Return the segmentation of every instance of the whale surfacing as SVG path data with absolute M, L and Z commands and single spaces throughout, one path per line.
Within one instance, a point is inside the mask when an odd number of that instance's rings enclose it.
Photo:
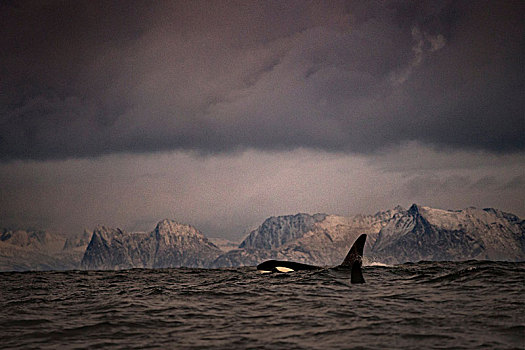
M 362 234 L 355 241 L 342 263 L 334 268 L 338 270 L 350 270 L 351 274 L 351 283 L 364 283 L 365 281 L 361 271 L 364 245 L 366 241 L 366 234 Z M 300 263 L 289 261 L 268 260 L 258 265 L 257 268 L 260 272 L 289 272 L 301 270 L 319 270 L 323 269 L 322 267 Z

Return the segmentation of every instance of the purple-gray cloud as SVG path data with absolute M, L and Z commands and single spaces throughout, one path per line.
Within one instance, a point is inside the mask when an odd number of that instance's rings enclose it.
M 420 146 L 407 149 L 390 151 L 387 158 L 298 150 L 286 152 L 269 152 L 251 151 L 207 157 L 196 157 L 184 152 L 172 152 L 142 155 L 115 155 L 93 158 L 52 161 L 17 161 L 0 163 L 0 196 L 3 204 L 0 208 L 0 227 L 32 227 L 55 230 L 70 234 L 79 233 L 85 228 L 92 229 L 98 224 L 134 231 L 151 230 L 159 220 L 169 218 L 194 225 L 208 236 L 238 240 L 269 216 L 292 214 L 300 212 L 338 214 L 342 215 L 371 214 L 400 205 L 407 207 L 413 203 L 447 209 L 459 209 L 471 206 L 498 208 L 523 217 L 525 213 L 524 156 L 501 156 L 460 152 L 448 152 L 446 160 L 443 154 Z M 408 162 L 403 169 L 396 166 Z M 457 162 L 462 167 L 450 167 Z M 466 158 L 470 159 L 470 163 L 462 161 Z
M 175 150 L 217 153 L 246 149 L 283 150 L 302 148 L 366 154 L 411 141 L 447 149 L 484 150 L 500 154 L 525 150 L 523 64 L 525 3 L 521 1 L 367 2 L 197 1 L 181 2 L 28 1 L 3 3 L 0 8 L 0 160 L 82 158 L 114 153 L 137 153 Z

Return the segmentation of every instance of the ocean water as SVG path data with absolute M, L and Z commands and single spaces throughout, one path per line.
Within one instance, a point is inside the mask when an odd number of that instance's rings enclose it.
M 363 270 L 367 283 L 353 286 L 345 273 L 331 270 L 296 272 L 285 274 L 260 274 L 253 268 L 219 269 L 167 269 L 149 270 L 0 273 L 0 349 L 79 349 L 84 348 L 127 349 L 131 348 L 220 349 L 525 349 L 525 263 L 470 262 L 424 262 L 392 266 L 365 266 Z

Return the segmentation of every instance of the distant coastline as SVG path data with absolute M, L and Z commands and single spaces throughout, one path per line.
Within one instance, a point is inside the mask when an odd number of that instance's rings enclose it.
M 336 265 L 359 234 L 368 234 L 364 260 L 365 265 L 390 264 L 424 261 L 459 261 L 468 260 L 525 261 L 525 221 L 515 215 L 491 208 L 485 209 L 444 210 L 415 205 L 407 209 L 398 207 L 371 215 L 358 215 L 350 217 L 322 214 L 298 214 L 268 218 L 238 245 L 225 239 L 216 240 L 217 244 L 193 227 L 170 220 L 162 220 L 151 233 L 131 233 L 116 229 L 99 226 L 92 233 L 86 230 L 79 236 L 67 238 L 61 235 L 39 230 L 12 230 L 4 229 L 0 231 L 0 271 L 63 270 L 79 269 L 108 270 L 139 268 L 195 267 L 210 268 L 253 266 L 267 259 L 290 260 L 319 265 Z

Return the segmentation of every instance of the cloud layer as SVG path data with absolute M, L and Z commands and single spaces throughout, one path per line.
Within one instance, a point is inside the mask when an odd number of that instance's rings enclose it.
M 497 208 L 525 217 L 525 178 L 523 171 L 525 160 L 523 156 L 499 156 L 468 152 L 450 152 L 446 155 L 417 145 L 404 148 L 375 157 L 360 156 L 303 150 L 280 152 L 247 151 L 242 153 L 217 155 L 213 157 L 196 157 L 180 152 L 158 153 L 154 155 L 113 155 L 90 159 L 76 159 L 53 161 L 21 161 L 0 163 L 0 196 L 4 204 L 0 207 L 0 222 L 3 227 L 33 227 L 50 229 L 72 234 L 82 232 L 83 228 L 93 229 L 98 223 L 132 231 L 151 230 L 159 220 L 169 218 L 194 225 L 208 236 L 238 240 L 269 216 L 292 214 L 300 212 L 348 215 L 373 213 L 400 205 L 407 207 L 414 203 L 446 209 L 460 209 L 472 206 Z
M 521 1 L 483 2 L 361 2 L 246 2 L 242 1 L 118 2 L 79 1 L 45 3 L 27 1 L 0 5 L 0 92 L 0 155 L 2 160 L 82 158 L 114 153 L 138 153 L 171 150 L 194 151 L 205 154 L 229 152 L 246 149 L 287 150 L 300 148 L 367 154 L 412 141 L 447 149 L 484 150 L 500 154 L 525 150 L 523 63 L 525 4 Z

